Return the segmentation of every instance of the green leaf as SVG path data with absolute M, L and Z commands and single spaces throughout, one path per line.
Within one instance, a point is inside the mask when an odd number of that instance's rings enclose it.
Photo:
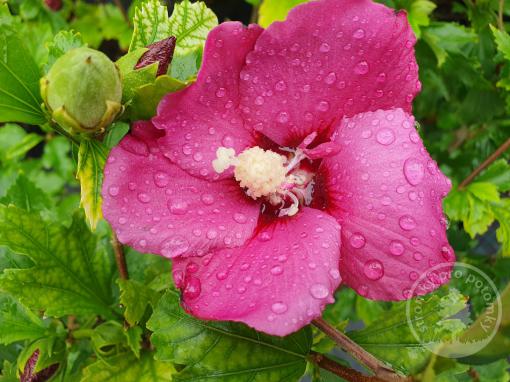
M 149 304 L 155 306 L 160 297 L 159 294 L 138 281 L 132 280 L 125 280 L 119 279 L 118 282 L 121 292 L 120 300 L 121 304 L 125 307 L 125 311 L 124 315 L 127 321 L 130 325 L 134 325 L 138 324 L 144 315 Z
M 492 204 L 492 211 L 496 219 L 499 223 L 499 227 L 496 231 L 496 235 L 499 242 L 502 243 L 502 256 L 510 256 L 510 199 L 506 199 L 502 200 L 502 202 L 498 204 Z
M 477 181 L 482 182 L 486 182 L 491 183 L 497 186 L 500 192 L 505 192 L 510 190 L 510 165 L 507 160 L 503 159 L 499 159 L 492 164 L 483 172 L 477 177 Z
M 145 85 L 137 89 L 134 97 L 129 107 L 129 115 L 132 120 L 144 120 L 152 118 L 156 114 L 156 109 L 160 101 L 166 94 L 180 90 L 184 88 L 186 84 L 167 75 L 158 76 L 154 83 Z
M 40 107 L 42 100 L 39 93 L 39 83 L 40 75 L 38 67 L 35 61 L 29 54 L 23 42 L 10 27 L 0 27 L 0 122 L 20 122 L 37 125 L 45 123 L 46 119 Z
M 121 140 L 128 132 L 130 127 L 128 123 L 122 122 L 114 122 L 108 129 L 104 139 L 103 144 L 109 149 L 111 149 L 117 145 Z
M 51 200 L 46 194 L 24 175 L 20 174 L 17 178 L 16 182 L 9 189 L 5 197 L 0 200 L 1 203 L 7 204 L 11 203 L 20 208 L 28 212 L 46 210 L 51 208 L 52 204 Z
M 406 8 L 408 12 L 408 19 L 418 39 L 421 35 L 421 27 L 430 25 L 430 15 L 434 10 L 438 6 L 431 1 L 427 0 L 411 0 L 409 5 Z
M 78 156 L 78 163 L 76 177 L 80 181 L 81 191 L 81 199 L 80 204 L 83 208 L 88 222 L 92 230 L 95 230 L 98 222 L 102 217 L 102 213 L 101 206 L 102 202 L 101 191 L 103 176 L 103 171 L 107 156 L 107 149 L 98 141 L 83 139 L 80 145 Z
M 293 8 L 298 5 L 310 0 L 263 0 L 259 10 L 259 15 L 258 24 L 265 28 L 275 21 L 280 21 L 284 20 L 287 16 L 288 12 Z
M 171 77 L 184 82 L 189 80 L 195 77 L 200 67 L 202 58 L 203 48 L 202 46 L 198 46 L 193 49 L 189 49 L 185 54 L 179 55 L 173 58 L 170 68 L 170 75 Z
M 508 353 L 507 349 L 510 349 L 510 285 L 507 285 L 505 289 L 501 292 L 500 297 L 502 308 L 501 322 L 497 332 L 490 342 L 476 353 L 459 360 L 464 363 L 475 364 L 483 364 L 495 361 L 499 359 L 508 357 Z M 487 338 L 487 326 L 491 327 L 495 317 L 498 315 L 498 305 L 494 303 L 487 307 L 483 313 L 479 315 L 474 323 L 463 333 L 462 339 L 463 343 L 467 340 L 481 338 Z
M 60 317 L 67 314 L 80 315 L 90 314 L 111 317 L 113 300 L 111 294 L 111 280 L 113 273 L 112 261 L 102 246 L 98 245 L 97 240 L 77 215 L 71 227 L 67 229 L 54 223 L 46 223 L 37 214 L 29 213 L 12 206 L 8 207 L 0 205 L 0 245 L 4 245 L 16 253 L 28 256 L 34 263 L 33 267 L 26 269 L 6 269 L 0 280 L 0 289 L 6 290 L 27 306 L 35 310 L 45 311 L 46 315 Z
M 200 1 L 192 3 L 188 0 L 184 0 L 175 4 L 173 13 L 169 20 L 169 30 L 170 32 L 168 36 L 172 35 L 176 37 L 175 55 L 178 56 L 182 55 L 190 49 L 194 49 L 199 46 L 203 46 L 210 30 L 217 26 L 218 22 L 217 18 L 213 11 L 208 8 L 205 3 Z
M 9 344 L 18 341 L 29 340 L 33 340 L 44 337 L 49 333 L 48 325 L 37 316 L 17 302 L 11 297 L 2 293 L 0 296 L 0 344 Z
M 175 56 L 180 55 L 188 49 L 193 49 L 199 46 L 203 45 L 210 30 L 216 26 L 218 22 L 214 13 L 202 2 L 198 2 L 192 3 L 188 0 L 175 4 L 173 14 L 169 19 L 166 7 L 162 5 L 158 0 L 149 0 L 140 5 L 135 11 L 133 20 L 134 26 L 134 31 L 129 51 L 142 47 L 145 47 L 153 43 L 174 35 L 177 39 L 176 43 Z
M 142 345 L 142 339 L 143 329 L 138 326 L 134 326 L 136 327 L 131 327 L 127 328 L 124 332 L 127 342 L 128 345 L 133 352 L 137 358 L 140 358 L 140 353 Z
M 153 83 L 156 77 L 158 66 L 157 62 L 139 69 L 134 69 L 139 59 L 147 50 L 146 48 L 137 48 L 120 58 L 117 62 L 121 75 L 122 80 L 123 92 L 122 99 L 123 103 L 129 103 L 135 94 L 137 89 L 142 86 L 148 84 Z
M 422 369 L 426 364 L 431 353 L 414 335 L 409 325 L 405 302 L 395 303 L 391 309 L 378 317 L 373 323 L 361 330 L 349 332 L 349 337 L 373 355 L 389 363 L 395 368 L 406 373 L 414 373 Z M 466 298 L 452 289 L 449 294 L 440 297 L 437 293 L 426 297 L 419 297 L 421 312 L 420 316 L 411 318 L 419 321 L 421 340 L 429 342 L 434 342 L 456 334 L 465 327 L 461 321 L 450 317 L 462 310 L 465 306 Z
M 498 51 L 505 57 L 505 59 L 510 61 L 510 35 L 505 31 L 500 30 L 495 27 L 491 25 L 490 25 L 497 47 Z
M 154 360 L 151 353 L 144 352 L 138 360 L 132 353 L 122 353 L 104 360 L 97 361 L 84 369 L 83 376 L 81 382 L 87 382 L 91 381 L 98 382 L 125 382 L 129 381 L 144 382 L 166 382 L 172 381 L 172 375 L 176 372 L 171 364 Z
M 80 34 L 72 31 L 61 31 L 54 36 L 53 41 L 47 44 L 47 48 L 49 53 L 48 60 L 45 69 L 47 73 L 56 60 L 70 50 L 80 47 L 84 46 L 82 38 Z
M 449 54 L 453 53 L 465 55 L 471 51 L 475 42 L 477 42 L 477 35 L 470 29 L 452 22 L 434 22 L 428 27 L 423 29 L 422 37 L 426 41 L 436 56 L 438 64 L 438 66 L 442 66 Z
M 306 328 L 286 337 L 274 337 L 259 333 L 241 324 L 201 321 L 186 314 L 180 307 L 178 294 L 170 291 L 161 298 L 157 307 L 147 326 L 154 333 L 151 339 L 157 350 L 156 358 L 187 366 L 173 377 L 174 381 L 192 380 L 197 381 L 234 381 L 238 382 L 249 381 L 297 381 L 303 375 L 306 365 L 306 358 L 312 344 L 310 328 Z
M 0 161 L 5 162 L 13 162 L 26 155 L 26 153 L 40 143 L 43 139 L 40 135 L 32 133 L 28 134 L 25 132 L 23 128 L 15 124 L 6 124 L 0 128 Z

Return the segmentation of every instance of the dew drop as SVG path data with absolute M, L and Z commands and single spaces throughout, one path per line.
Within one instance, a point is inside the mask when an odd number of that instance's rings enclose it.
M 285 303 L 281 302 L 275 302 L 277 303 L 273 303 L 271 307 L 272 312 L 276 314 L 281 314 L 285 313 L 288 309 L 287 305 Z
M 199 279 L 195 277 L 187 277 L 185 281 L 185 283 L 183 293 L 185 299 L 195 299 L 200 295 L 201 291 L 201 283 Z
M 184 236 L 177 235 L 167 239 L 162 242 L 160 250 L 162 255 L 169 258 L 175 257 L 181 255 L 186 252 L 190 248 L 188 240 Z
M 283 273 L 283 269 L 282 267 L 278 265 L 279 266 L 273 266 L 275 267 L 271 268 L 271 274 L 276 275 L 281 275 Z
M 235 221 L 240 224 L 243 224 L 247 222 L 247 216 L 245 214 L 241 213 L 235 213 L 233 216 L 234 221 Z
M 226 89 L 221 87 L 217 89 L 216 94 L 217 97 L 220 98 L 224 97 L 226 94 Z
M 329 52 L 330 51 L 330 47 L 329 44 L 325 43 L 322 43 L 319 49 L 320 52 L 325 53 Z
M 328 110 L 329 110 L 330 106 L 328 102 L 326 101 L 320 101 L 316 108 L 318 111 L 325 112 Z
M 138 200 L 143 203 L 149 203 L 151 199 L 151 198 L 148 194 L 144 193 L 139 193 L 137 196 Z
M 416 222 L 414 218 L 409 215 L 403 215 L 399 220 L 399 224 L 402 229 L 406 231 L 410 231 L 416 228 Z
M 377 260 L 373 259 L 367 261 L 364 266 L 364 273 L 366 277 L 372 280 L 379 280 L 384 274 L 384 268 L 381 262 Z
M 188 206 L 186 201 L 178 200 L 169 200 L 168 203 L 168 208 L 171 213 L 175 215 L 182 215 L 186 214 L 188 210 Z
M 169 183 L 170 180 L 168 174 L 167 174 L 163 172 L 156 172 L 153 177 L 154 178 L 154 182 L 156 186 L 162 188 L 166 187 Z
M 325 78 L 324 81 L 326 84 L 331 85 L 336 81 L 336 74 L 334 72 L 330 72 Z
M 340 273 L 338 269 L 333 268 L 331 269 L 330 269 L 328 273 L 332 279 L 337 280 L 340 278 Z
M 227 277 L 227 272 L 223 271 L 216 273 L 216 278 L 220 281 L 225 280 Z
M 357 39 L 361 39 L 364 38 L 365 34 L 365 31 L 362 29 L 357 29 L 353 34 L 353 38 Z
M 367 61 L 361 61 L 355 66 L 354 71 L 355 73 L 361 75 L 367 74 L 369 71 L 369 63 L 368 65 Z
M 310 289 L 310 293 L 314 298 L 319 299 L 325 299 L 329 294 L 328 288 L 325 285 L 321 284 L 313 284 Z
M 281 123 L 287 123 L 289 120 L 289 114 L 286 112 L 280 112 L 277 117 L 277 121 Z
M 284 91 L 286 88 L 287 87 L 285 82 L 282 80 L 283 81 L 278 81 L 275 85 L 275 90 L 280 91 Z
M 189 273 L 196 273 L 198 271 L 199 267 L 200 266 L 196 263 L 192 261 L 190 261 L 186 266 L 186 271 Z
M 388 145 L 392 144 L 395 140 L 395 135 L 392 129 L 388 128 L 382 128 L 377 132 L 376 137 L 377 142 L 383 145 Z
M 201 195 L 201 199 L 202 203 L 209 206 L 210 205 L 214 204 L 215 200 L 215 199 L 213 195 L 208 193 L 205 193 Z
M 391 254 L 395 256 L 399 256 L 403 254 L 405 249 L 403 243 L 397 240 L 393 240 L 395 241 L 391 241 L 389 248 Z
M 416 252 L 412 254 L 414 255 L 413 256 L 414 260 L 419 261 L 423 259 L 423 254 L 420 252 Z
M 119 187 L 114 186 L 110 186 L 112 187 L 109 187 L 108 191 L 110 195 L 114 197 L 118 195 L 119 193 Z
M 364 247 L 366 243 L 366 240 L 364 236 L 360 233 L 353 233 L 349 239 L 349 241 L 350 245 L 354 248 L 359 249 Z
M 424 164 L 419 160 L 415 158 L 408 158 L 404 164 L 403 171 L 406 179 L 411 185 L 415 186 L 421 183 L 424 177 Z

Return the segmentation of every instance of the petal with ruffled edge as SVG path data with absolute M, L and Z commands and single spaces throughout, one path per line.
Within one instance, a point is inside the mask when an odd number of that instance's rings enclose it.
M 159 143 L 164 155 L 190 174 L 198 177 L 215 180 L 232 177 L 232 169 L 226 171 L 220 175 L 215 172 L 211 164 L 216 157 L 216 151 L 219 146 L 234 148 L 237 153 L 256 144 L 253 136 L 244 126 L 238 109 L 239 99 L 239 74 L 247 53 L 253 46 L 262 29 L 254 24 L 246 28 L 240 22 L 226 22 L 215 28 L 209 33 L 205 47 L 202 65 L 195 83 L 179 92 L 169 94 L 159 103 L 157 115 L 152 121 L 157 128 L 164 129 L 166 133 Z
M 344 119 L 332 138 L 343 147 L 338 155 L 323 160 L 316 189 L 325 193 L 325 207 L 342 224 L 341 272 L 344 282 L 362 295 L 372 299 L 389 300 L 402 300 L 410 297 L 410 290 L 416 279 L 436 264 L 453 262 L 455 257 L 446 237 L 446 221 L 443 215 L 441 201 L 451 187 L 449 180 L 442 174 L 427 152 L 414 126 L 414 118 L 400 109 L 387 111 L 368 112 Z M 448 280 L 442 280 L 435 287 Z
M 194 315 L 204 319 L 238 321 L 269 334 L 283 336 L 291 333 L 310 323 L 313 318 L 318 317 L 326 304 L 333 302 L 333 294 L 340 282 L 339 263 L 340 227 L 334 218 L 320 211 L 309 208 L 305 208 L 294 217 L 276 219 L 262 230 L 243 247 L 209 254 L 201 258 L 178 258 L 173 260 L 173 272 L 176 285 L 181 288 L 185 308 Z
M 121 242 L 130 246 L 141 252 L 158 254 L 168 257 L 205 254 L 210 250 L 240 246 L 252 235 L 258 219 L 260 206 L 244 194 L 239 186 L 233 179 L 211 182 L 193 177 L 172 163 L 162 155 L 156 143 L 163 132 L 154 128 L 150 122 L 139 122 L 134 124 L 132 131 L 111 152 L 107 161 L 102 191 L 103 199 L 103 214 L 112 226 Z
M 286 21 L 273 23 L 260 36 L 253 51 L 247 55 L 247 64 L 241 73 L 241 103 L 247 125 L 262 132 L 280 145 L 295 146 L 310 132 L 327 130 L 344 116 L 352 116 L 358 113 L 378 109 L 402 108 L 410 112 L 413 98 L 421 88 L 414 52 L 415 37 L 407 21 L 405 12 L 399 12 L 368 0 L 322 0 L 303 4 L 290 12 Z

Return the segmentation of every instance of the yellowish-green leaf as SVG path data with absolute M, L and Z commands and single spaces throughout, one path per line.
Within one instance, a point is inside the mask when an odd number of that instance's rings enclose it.
M 291 9 L 300 4 L 307 2 L 309 0 L 264 0 L 261 5 L 259 11 L 259 18 L 258 23 L 263 27 L 269 26 L 272 22 L 284 20 Z
M 102 203 L 101 190 L 103 175 L 103 171 L 107 155 L 107 149 L 99 142 L 85 139 L 81 142 L 78 154 L 78 159 L 77 178 L 80 182 L 81 188 L 81 205 L 84 210 L 88 222 L 92 230 L 95 230 L 98 222 L 102 217 L 101 205 Z

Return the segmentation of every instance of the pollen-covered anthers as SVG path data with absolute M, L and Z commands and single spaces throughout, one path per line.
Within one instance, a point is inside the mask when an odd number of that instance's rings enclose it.
M 217 157 L 211 164 L 217 173 L 222 173 L 231 166 L 235 166 L 234 177 L 246 191 L 247 195 L 255 199 L 263 197 L 274 207 L 279 209 L 278 216 L 294 216 L 298 211 L 301 204 L 308 205 L 311 201 L 313 186 L 313 174 L 307 171 L 299 169 L 299 163 L 307 157 L 302 150 L 283 150 L 290 152 L 292 156 L 288 158 L 275 152 L 255 146 L 244 151 L 236 157 L 234 149 L 222 147 L 218 148 L 216 153 Z

